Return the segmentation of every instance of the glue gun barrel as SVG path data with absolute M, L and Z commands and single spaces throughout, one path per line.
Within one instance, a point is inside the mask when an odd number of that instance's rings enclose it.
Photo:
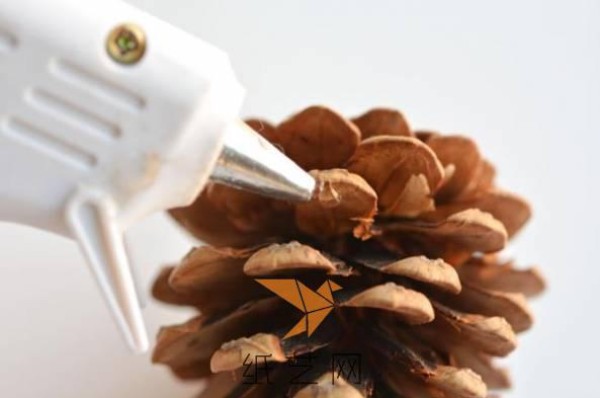
M 254 192 L 261 195 L 283 200 L 296 201 L 306 201 L 310 199 L 315 187 L 314 179 L 265 139 L 242 122 L 236 122 L 231 124 L 225 134 L 223 149 L 211 177 L 213 181 L 237 188 Z

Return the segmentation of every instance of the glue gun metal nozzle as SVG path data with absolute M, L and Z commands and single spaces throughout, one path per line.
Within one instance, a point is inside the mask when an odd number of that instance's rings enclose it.
M 294 201 L 306 201 L 311 198 L 315 187 L 314 179 L 265 139 L 249 127 L 244 122 L 235 122 L 230 125 L 225 134 L 223 149 L 211 177 L 213 181 L 278 199 Z

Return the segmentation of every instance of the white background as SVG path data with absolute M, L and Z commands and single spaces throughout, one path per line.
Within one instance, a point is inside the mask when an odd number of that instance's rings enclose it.
M 413 126 L 471 134 L 500 170 L 500 183 L 530 198 L 535 208 L 535 218 L 510 250 L 525 264 L 541 264 L 551 286 L 547 294 L 534 305 L 538 318 L 535 329 L 522 338 L 520 348 L 510 361 L 517 387 L 509 397 L 600 397 L 598 374 L 600 314 L 600 265 L 596 262 L 600 230 L 598 172 L 600 89 L 600 1 L 382 1 L 316 0 L 292 1 L 270 0 L 238 1 L 208 0 L 130 0 L 141 7 L 196 34 L 228 51 L 243 83 L 248 88 L 245 115 L 262 115 L 277 120 L 312 103 L 325 103 L 351 116 L 378 104 L 402 108 Z M 198 387 L 177 384 L 164 368 L 149 365 L 147 357 L 131 357 L 125 351 L 79 253 L 71 242 L 21 227 L 0 224 L 0 395 L 8 397 L 118 397 L 190 397 Z M 132 229 L 136 260 L 144 266 L 145 279 L 149 282 L 160 264 L 180 258 L 190 244 L 164 217 L 155 216 Z M 160 324 L 185 319 L 186 315 L 152 302 L 145 312 L 153 335 Z

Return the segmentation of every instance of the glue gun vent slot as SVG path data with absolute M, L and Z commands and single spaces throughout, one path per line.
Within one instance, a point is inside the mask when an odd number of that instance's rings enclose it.
M 27 98 L 32 106 L 62 122 L 100 138 L 113 140 L 119 138 L 121 131 L 118 125 L 97 115 L 90 111 L 82 107 L 45 90 L 34 88 L 28 94 Z
M 144 109 L 146 104 L 144 98 L 130 91 L 79 66 L 61 59 L 55 59 L 50 64 L 50 71 L 55 77 L 80 89 L 84 90 L 101 99 L 108 104 L 113 104 L 132 112 L 138 112 Z
M 27 147 L 57 160 L 71 166 L 86 170 L 91 168 L 96 165 L 97 160 L 94 155 L 74 146 L 58 137 L 46 131 L 27 122 L 14 118 L 9 118 L 2 126 L 5 136 L 9 137 Z

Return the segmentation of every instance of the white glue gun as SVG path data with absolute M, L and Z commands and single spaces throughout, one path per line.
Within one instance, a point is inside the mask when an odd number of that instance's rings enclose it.
M 148 342 L 134 281 L 123 242 L 123 232 L 134 222 L 149 213 L 192 203 L 209 178 L 238 187 L 289 200 L 308 200 L 315 185 L 313 179 L 267 142 L 237 119 L 244 91 L 235 78 L 226 54 L 214 47 L 118 0 L 0 0 L 0 220 L 25 224 L 69 237 L 78 241 L 114 315 L 130 346 L 137 351 L 146 351 Z

